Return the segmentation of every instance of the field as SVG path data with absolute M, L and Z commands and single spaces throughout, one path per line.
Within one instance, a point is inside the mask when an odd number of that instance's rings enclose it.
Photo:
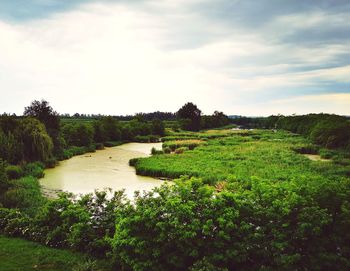
M 50 248 L 31 242 L 15 238 L 8 238 L 0 235 L 0 271 L 13 271 L 17 270 L 26 271 L 34 270 L 47 271 L 86 270 L 97 265 L 97 263 L 90 261 L 80 254 L 68 251 Z M 104 266 L 93 270 L 106 270 Z M 98 262 L 100 267 L 102 262 Z
M 256 177 L 273 182 L 284 181 L 290 181 L 296 179 L 315 180 L 320 178 L 329 180 L 342 178 L 346 178 L 350 174 L 349 159 L 343 159 L 329 162 L 321 161 L 312 161 L 304 155 L 300 154 L 300 150 L 305 149 L 311 145 L 309 141 L 303 137 L 284 131 L 275 132 L 258 130 L 250 131 L 240 131 L 224 130 L 219 132 L 209 131 L 202 133 L 179 133 L 164 138 L 163 148 L 170 147 L 174 152 L 176 147 L 192 146 L 182 154 L 174 154 L 176 153 L 155 155 L 149 158 L 138 159 L 135 165 L 137 174 L 158 177 L 177 178 L 182 175 L 200 177 L 207 183 L 212 184 L 230 179 L 241 180 L 246 180 Z M 322 154 L 326 150 L 321 150 Z

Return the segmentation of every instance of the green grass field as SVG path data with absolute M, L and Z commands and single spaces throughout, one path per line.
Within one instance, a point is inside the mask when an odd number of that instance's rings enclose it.
M 107 270 L 105 265 L 100 262 L 93 262 L 81 254 L 59 249 L 49 248 L 39 244 L 20 239 L 0 236 L 0 271 L 30 271 L 32 270 L 49 271 L 92 270 Z
M 301 136 L 282 131 L 278 132 L 257 130 L 240 132 L 224 131 L 224 130 L 219 133 L 210 132 L 206 132 L 204 137 L 203 133 L 191 134 L 193 138 L 207 138 L 205 144 L 201 144 L 193 150 L 188 150 L 181 154 L 165 154 L 157 155 L 147 158 L 138 159 L 135 165 L 136 170 L 138 174 L 158 177 L 177 178 L 183 175 L 201 177 L 205 181 L 212 184 L 218 181 L 224 181 L 228 179 L 247 180 L 253 177 L 262 178 L 271 182 L 284 181 L 289 181 L 297 178 L 301 179 L 314 180 L 320 178 L 325 179 L 344 178 L 349 174 L 350 169 L 349 165 L 342 165 L 332 162 L 312 161 L 294 150 L 305 146 L 309 146 L 310 142 Z M 164 146 L 181 146 L 181 138 L 186 139 L 182 142 L 186 143 L 190 134 L 186 134 L 171 135 L 171 140 L 177 141 L 165 141 Z

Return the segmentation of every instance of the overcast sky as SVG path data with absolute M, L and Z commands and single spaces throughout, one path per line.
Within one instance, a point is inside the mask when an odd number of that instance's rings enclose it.
M 205 113 L 210 114 L 217 109 L 228 114 L 259 115 L 325 112 L 350 115 L 350 1 L 322 0 L 297 0 L 291 1 L 273 0 L 75 0 L 0 0 L 0 112 L 23 113 L 23 108 L 35 99 L 46 99 L 59 113 L 75 113 L 130 114 L 138 112 L 175 111 L 187 101 L 192 101 Z

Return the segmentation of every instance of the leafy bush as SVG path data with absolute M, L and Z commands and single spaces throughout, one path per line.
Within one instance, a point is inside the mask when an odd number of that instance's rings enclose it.
M 158 150 L 154 147 L 152 147 L 151 152 L 152 155 L 157 155 L 165 153 L 161 150 Z
M 131 166 L 135 166 L 139 159 L 140 158 L 133 158 L 129 160 L 129 165 Z
M 168 147 L 164 147 L 163 150 L 165 154 L 170 154 L 172 150 Z
M 206 142 L 202 140 L 193 139 L 189 140 L 181 140 L 171 141 L 167 141 L 163 143 L 163 148 L 169 148 L 173 151 L 175 151 L 175 149 L 183 147 L 187 147 L 188 149 L 192 150 L 196 147 L 205 143 Z
M 112 243 L 115 259 L 119 261 L 125 269 L 140 270 L 218 270 L 259 270 L 263 265 L 266 270 L 294 270 L 300 268 L 306 269 L 327 270 L 333 266 L 338 270 L 346 270 L 350 267 L 349 254 L 349 246 L 350 236 L 346 231 L 345 225 L 349 225 L 350 195 L 349 184 L 344 180 L 337 183 L 320 179 L 276 183 L 272 185 L 270 181 L 253 177 L 249 182 L 249 189 L 241 182 L 231 181 L 223 191 L 219 193 L 212 187 L 206 185 L 199 179 L 194 178 L 187 180 L 183 178 L 171 186 L 164 186 L 142 196 L 138 195 L 135 200 L 135 204 L 123 209 L 117 209 L 116 231 Z M 337 220 L 333 221 L 334 212 L 340 212 L 337 216 Z
M 3 234 L 11 236 L 26 236 L 28 233 L 30 222 L 30 218 L 22 213 L 18 210 L 16 209 L 0 208 L 0 233 Z
M 8 165 L 6 168 L 6 173 L 9 179 L 17 179 L 23 176 L 24 173 L 21 167 L 20 166 L 12 165 Z
M 120 145 L 126 142 L 120 141 L 108 141 L 103 144 L 107 147 L 112 147 Z
M 96 150 L 100 150 L 104 149 L 104 144 L 102 143 L 95 143 L 95 148 Z
M 337 153 L 337 152 L 327 149 L 321 149 L 319 153 L 320 153 L 321 158 L 327 159 L 331 159 L 338 154 Z
M 310 145 L 306 145 L 298 147 L 293 147 L 293 150 L 301 154 L 318 154 L 319 150 L 320 149 L 317 146 L 313 145 L 308 144 Z
M 24 166 L 24 171 L 25 175 L 30 175 L 37 178 L 41 178 L 44 177 L 44 169 L 45 167 L 43 163 L 41 162 L 31 162 L 33 163 L 29 163 Z
M 175 149 L 175 152 L 174 150 L 175 154 L 180 154 L 184 153 L 184 152 L 189 150 L 189 148 L 187 147 L 182 147 Z
M 57 159 L 55 158 L 49 158 L 46 162 L 45 160 L 45 164 L 46 168 L 54 168 L 58 163 Z
M 3 194 L 2 200 L 4 207 L 21 209 L 23 211 L 29 214 L 34 214 L 42 205 L 45 201 L 45 198 L 42 196 L 40 186 L 38 181 L 35 177 L 31 176 L 27 176 L 21 178 L 17 180 L 14 180 L 10 182 L 8 190 Z
M 9 186 L 8 177 L 6 173 L 6 169 L 7 163 L 5 162 L 0 158 L 0 196 L 5 192 L 6 192 Z M 1 205 L 1 200 L 0 203 Z

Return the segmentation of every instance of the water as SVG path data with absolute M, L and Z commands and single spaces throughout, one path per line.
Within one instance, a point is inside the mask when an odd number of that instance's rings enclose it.
M 45 170 L 45 177 L 39 180 L 43 190 L 47 196 L 54 196 L 57 191 L 65 191 L 72 192 L 76 194 L 84 194 L 92 192 L 96 189 L 112 188 L 114 191 L 124 189 L 126 194 L 129 198 L 133 197 L 134 191 L 149 191 L 156 187 L 161 185 L 163 181 L 149 177 L 141 176 L 136 175 L 134 168 L 129 166 L 128 163 L 131 158 L 145 157 L 149 156 L 152 146 L 161 150 L 161 143 L 128 143 L 119 146 L 108 148 L 91 153 L 77 156 L 61 162 L 56 168 Z

